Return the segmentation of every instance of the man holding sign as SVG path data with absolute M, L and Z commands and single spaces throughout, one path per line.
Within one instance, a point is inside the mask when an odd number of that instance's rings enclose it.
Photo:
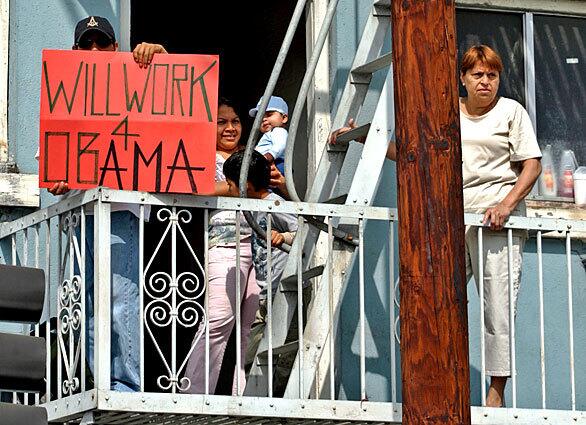
M 43 51 L 41 101 L 40 165 L 39 173 L 40 185 L 59 195 L 66 189 L 85 189 L 103 186 L 124 190 L 183 193 L 213 193 L 214 187 L 216 117 L 217 111 L 218 57 L 205 55 L 166 55 L 151 62 L 153 45 L 141 43 L 133 54 L 117 52 L 111 27 L 103 18 L 91 17 L 78 23 L 74 51 Z M 100 55 L 86 49 L 100 50 Z
M 111 255 L 112 309 L 112 336 L 111 389 L 119 391 L 138 391 L 140 387 L 139 355 L 137 351 L 139 342 L 138 303 L 138 263 L 131 258 L 137 258 L 137 249 L 138 244 L 134 235 L 138 235 L 138 220 L 126 210 L 112 214 L 112 244 L 118 243 L 129 248 L 127 265 L 122 264 L 118 256 Z M 113 28 L 107 19 L 95 16 L 86 18 L 78 22 L 76 26 L 73 50 L 102 51 L 109 52 L 118 51 L 118 45 Z M 87 230 L 85 271 L 86 295 L 86 330 L 87 352 L 90 369 L 94 372 L 93 349 L 94 345 L 93 300 L 93 260 L 94 256 L 93 237 L 93 219 L 87 218 Z M 48 190 L 51 194 L 60 195 L 69 192 L 69 183 L 63 180 L 55 182 Z M 166 53 L 162 45 L 158 52 Z M 140 61 L 138 66 L 144 66 Z M 112 252 L 116 247 L 112 245 Z
M 176 64 L 179 59 L 170 59 L 169 64 L 152 63 L 154 53 L 167 53 L 160 44 L 140 43 L 131 55 L 119 53 L 114 31 L 107 19 L 93 16 L 80 20 L 75 30 L 74 52 L 60 51 L 44 51 L 41 96 L 40 166 L 39 171 L 40 187 L 45 187 L 55 195 L 62 195 L 70 190 L 106 186 L 118 189 L 160 192 L 213 192 L 213 187 L 216 95 L 217 91 L 217 58 L 206 58 L 212 65 L 197 63 L 190 68 L 187 63 Z M 140 387 L 139 358 L 139 240 L 138 205 L 113 204 L 111 219 L 111 270 L 112 296 L 111 388 L 118 391 L 138 391 Z M 94 338 L 93 307 L 94 225 L 91 215 L 86 221 L 86 265 L 85 270 L 88 359 L 92 371 Z M 200 68 L 207 69 L 213 80 L 210 88 L 213 98 L 206 96 L 205 75 Z M 194 134 L 205 140 L 208 132 L 210 143 L 200 145 L 190 137 Z M 96 51 L 105 52 L 98 55 L 90 53 Z M 199 100 L 198 107 L 194 108 L 195 100 Z M 211 178 L 205 173 L 211 169 Z M 147 206 L 145 216 L 150 214 Z M 172 80 L 167 82 L 170 72 Z M 189 57 L 182 62 L 190 62 Z

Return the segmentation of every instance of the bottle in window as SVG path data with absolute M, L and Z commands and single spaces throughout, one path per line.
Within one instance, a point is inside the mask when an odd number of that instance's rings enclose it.
M 557 182 L 556 175 L 553 163 L 552 146 L 548 144 L 545 148 L 542 153 L 542 157 L 541 161 L 542 165 L 542 173 L 539 179 L 540 195 L 546 197 L 553 197 L 557 196 Z
M 563 151 L 560 162 L 560 183 L 558 189 L 559 196 L 563 197 L 572 198 L 574 197 L 574 187 L 573 174 L 576 169 L 578 165 L 573 151 L 569 149 Z
M 580 166 L 574 173 L 574 200 L 576 205 L 586 206 L 586 166 Z

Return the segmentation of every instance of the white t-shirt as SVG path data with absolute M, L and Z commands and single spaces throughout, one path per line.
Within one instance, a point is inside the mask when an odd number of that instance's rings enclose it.
M 460 111 L 463 169 L 463 184 L 464 208 L 466 212 L 477 213 L 484 213 L 487 208 L 493 207 L 504 199 L 517 181 L 521 169 L 513 163 L 533 158 L 541 158 L 541 154 L 530 118 L 523 106 L 514 100 L 500 97 L 493 109 L 484 115 L 477 117 L 471 117 Z M 525 214 L 525 202 L 520 202 L 513 214 Z
M 276 127 L 263 134 L 255 149 L 257 151 L 263 155 L 270 153 L 275 161 L 279 160 L 283 161 L 285 156 L 286 142 L 287 142 L 288 132 L 285 128 L 280 127 Z

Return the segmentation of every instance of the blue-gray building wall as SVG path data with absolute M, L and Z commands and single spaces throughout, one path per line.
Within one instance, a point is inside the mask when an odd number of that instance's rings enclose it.
M 76 22 L 87 15 L 100 15 L 108 18 L 119 32 L 119 0 L 52 0 L 10 1 L 9 101 L 9 149 L 22 172 L 37 173 L 37 164 L 34 157 L 38 144 L 38 125 L 41 54 L 42 49 L 69 49 L 73 42 L 73 29 Z M 386 225 L 369 223 L 366 229 L 366 252 L 368 277 L 366 283 L 367 327 L 367 380 L 370 391 L 368 395 L 371 400 L 390 400 L 389 301 L 391 283 L 397 276 L 389 277 L 389 249 L 387 241 L 379 236 L 388 232 Z M 545 239 L 544 244 L 544 257 L 546 336 L 546 367 L 548 383 L 548 406 L 561 408 L 569 408 L 569 362 L 565 244 L 558 239 Z M 523 280 L 519 298 L 517 321 L 517 355 L 519 395 L 519 405 L 523 407 L 540 407 L 537 279 L 537 264 L 535 239 L 530 239 L 526 247 Z M 371 0 L 341 0 L 331 40 L 332 111 L 336 106 L 371 6 Z M 357 285 L 350 285 L 344 295 L 340 330 L 340 395 L 350 399 L 359 399 L 359 356 Z M 581 354 L 586 352 L 586 333 L 583 325 L 586 321 L 586 275 L 582 261 L 586 254 L 584 243 L 574 242 L 572 254 L 576 368 L 576 388 L 586 388 L 586 358 Z M 478 405 L 480 390 L 479 320 L 478 299 L 474 283 L 469 282 L 470 351 L 473 401 Z M 375 205 L 396 206 L 396 180 L 394 163 L 386 161 Z M 586 394 L 578 392 L 578 408 L 586 409 Z M 44 193 L 43 205 L 53 201 L 52 197 Z M 354 154 L 359 155 L 360 147 L 353 147 Z
M 8 127 L 9 153 L 15 160 L 21 172 L 36 174 L 39 168 L 34 157 L 38 147 L 41 68 L 42 49 L 70 49 L 74 41 L 74 29 L 77 22 L 84 17 L 91 15 L 103 16 L 110 20 L 117 34 L 119 33 L 119 0 L 33 0 L 19 1 L 10 1 L 9 62 L 9 94 Z M 44 196 L 44 204 L 52 200 Z
M 365 257 L 366 261 L 365 301 L 366 309 L 366 377 L 369 400 L 386 401 L 391 400 L 390 367 L 390 316 L 389 311 L 391 284 L 399 276 L 396 268 L 392 279 L 389 274 L 389 243 L 380 236 L 389 233 L 387 224 L 370 222 L 366 227 Z M 546 395 L 548 408 L 570 409 L 570 361 L 568 315 L 568 300 L 565 239 L 543 238 L 543 258 L 545 329 Z M 526 243 L 521 287 L 518 302 L 516 333 L 517 394 L 519 407 L 541 408 L 539 324 L 538 267 L 536 240 L 533 235 Z M 332 111 L 335 111 L 372 3 L 368 0 L 340 0 L 331 46 Z M 341 397 L 355 400 L 360 398 L 359 354 L 360 353 L 357 267 L 354 268 L 343 297 L 339 336 L 340 356 L 338 367 L 340 384 L 338 389 Z M 586 313 L 586 245 L 580 241 L 573 241 L 571 256 L 573 291 L 574 348 L 577 398 L 577 409 L 586 409 L 586 385 L 586 329 L 584 325 Z M 471 376 L 471 398 L 474 405 L 480 405 L 480 315 L 478 294 L 473 279 L 468 284 Z M 375 202 L 379 206 L 396 207 L 396 177 L 394 163 L 386 161 Z M 398 388 L 399 401 L 401 389 L 399 345 L 396 343 Z M 511 406 L 510 381 L 507 390 L 507 405 Z M 349 154 L 360 155 L 360 148 L 355 146 Z M 395 244 L 395 264 L 398 260 L 397 238 Z
M 9 85 L 8 130 L 9 154 L 16 163 L 20 172 L 34 174 L 38 173 L 38 165 L 35 155 L 38 147 L 41 68 L 42 49 L 71 49 L 74 41 L 74 29 L 77 22 L 86 16 L 93 15 L 106 17 L 112 24 L 117 34 L 119 34 L 119 0 L 14 0 L 9 3 L 10 26 L 9 31 Z M 0 211 L 0 221 L 10 221 L 32 212 L 33 208 L 20 208 L 2 207 Z M 0 246 L 0 261 L 12 263 L 9 244 L 3 242 Z M 56 198 L 44 190 L 41 190 L 41 207 L 55 203 Z M 23 328 L 19 325 L 9 325 L 0 323 L 0 330 L 19 331 Z M 56 270 L 53 270 L 51 282 L 57 282 Z M 58 232 L 57 223 L 53 222 L 53 231 Z M 53 262 L 58 260 L 53 254 Z M 56 253 L 58 249 L 53 248 L 52 252 Z

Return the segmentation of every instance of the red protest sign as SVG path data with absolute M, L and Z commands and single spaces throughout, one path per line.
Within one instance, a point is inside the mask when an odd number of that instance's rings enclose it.
M 39 187 L 50 187 L 60 181 L 68 182 L 70 188 L 86 189 L 98 186 L 105 186 L 117 189 L 157 192 L 198 193 L 212 193 L 214 188 L 218 77 L 219 62 L 217 56 L 199 55 L 156 55 L 148 68 L 140 68 L 134 61 L 131 53 L 44 50 L 42 65 L 39 179 Z

